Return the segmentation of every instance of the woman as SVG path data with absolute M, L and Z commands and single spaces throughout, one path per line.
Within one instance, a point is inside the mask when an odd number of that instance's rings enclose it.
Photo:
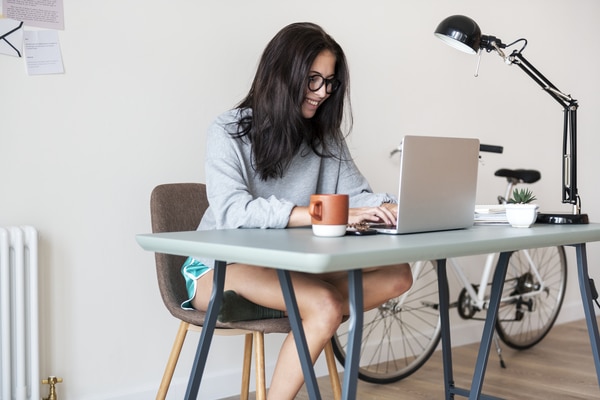
M 308 207 L 310 195 L 316 193 L 345 193 L 350 195 L 349 224 L 372 222 L 394 223 L 396 209 L 395 200 L 387 194 L 374 194 L 367 182 L 351 159 L 342 130 L 345 109 L 344 104 L 349 92 L 349 74 L 345 56 L 340 46 L 317 25 L 310 23 L 295 23 L 284 28 L 273 38 L 264 51 L 249 93 L 236 109 L 223 113 L 208 130 L 206 156 L 206 185 L 210 205 L 199 226 L 199 230 L 243 228 L 283 228 L 311 225 Z M 292 280 L 311 357 L 315 361 L 340 324 L 344 315 L 349 315 L 347 273 L 340 272 L 317 275 L 291 272 Z M 227 268 L 224 303 L 219 319 L 226 321 L 281 316 L 286 308 L 275 269 L 243 264 L 230 264 Z M 366 269 L 363 276 L 365 310 L 372 309 L 408 290 L 412 282 L 409 265 L 398 265 Z M 304 381 L 293 337 L 290 333 L 282 346 L 269 390 L 268 398 L 278 400 L 294 398 Z M 214 259 L 189 259 L 183 268 L 190 294 L 188 305 L 201 310 L 207 309 L 212 288 L 212 267 Z

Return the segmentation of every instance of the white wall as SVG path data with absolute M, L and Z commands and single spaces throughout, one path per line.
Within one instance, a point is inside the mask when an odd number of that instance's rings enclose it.
M 241 1 L 65 0 L 65 30 L 59 33 L 66 74 L 54 76 L 27 77 L 22 60 L 0 55 L 0 225 L 31 224 L 41 231 L 42 376 L 55 375 L 65 378 L 58 390 L 61 399 L 146 399 L 154 396 L 178 325 L 161 304 L 155 279 L 153 255 L 138 248 L 134 234 L 150 232 L 148 200 L 152 187 L 163 182 L 203 181 L 204 132 L 214 117 L 240 100 L 249 87 L 259 55 L 269 39 L 285 24 L 308 19 L 323 25 L 345 48 L 351 67 L 355 127 L 350 141 L 356 160 L 376 190 L 396 191 L 396 163 L 387 156 L 405 133 L 479 137 L 483 143 L 505 145 L 504 155 L 486 155 L 480 170 L 479 203 L 492 203 L 505 184 L 492 173 L 499 168 L 539 168 L 544 178 L 533 186 L 545 211 L 564 209 L 560 202 L 560 183 L 562 108 L 515 66 L 508 67 L 494 54 L 483 54 L 479 78 L 472 77 L 477 59 L 455 51 L 434 38 L 433 30 L 445 16 L 464 13 L 475 19 L 486 33 L 502 38 L 505 44 L 524 36 L 530 41 L 524 55 L 561 89 L 579 99 L 579 185 L 584 208 L 594 222 L 600 219 L 600 190 L 597 185 L 600 109 L 600 59 L 595 42 L 600 3 L 594 0 L 543 0 L 490 2 L 486 1 L 323 1 L 284 2 L 272 0 Z M 238 391 L 239 349 L 228 339 L 215 339 L 201 398 L 225 397 Z M 562 320 L 583 317 L 573 267 Z M 192 338 L 174 382 L 173 398 L 180 398 L 197 337 Z M 268 363 L 274 362 L 280 338 L 268 337 Z M 463 333 L 470 324 L 455 325 L 457 343 L 478 339 Z M 587 246 L 591 268 L 600 260 L 599 244 Z

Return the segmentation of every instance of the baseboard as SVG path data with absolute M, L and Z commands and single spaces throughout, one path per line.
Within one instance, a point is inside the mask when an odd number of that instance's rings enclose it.
M 198 398 L 205 400 L 216 400 L 235 396 L 239 396 L 241 381 L 241 371 L 237 368 L 226 371 L 214 371 L 206 370 L 199 391 Z M 106 393 L 87 396 L 81 400 L 146 400 L 155 398 L 158 387 L 158 382 L 156 384 L 139 387 L 119 393 Z M 167 400 L 179 400 L 184 398 L 187 387 L 187 378 L 173 378 L 168 393 Z M 315 373 L 317 377 L 328 376 L 328 371 L 324 356 L 321 356 L 315 365 Z M 270 384 L 270 379 L 274 369 L 274 363 L 265 365 L 266 372 L 267 386 Z M 250 391 L 255 392 L 254 371 L 253 369 L 250 387 Z M 338 365 L 338 370 L 343 371 L 342 367 Z

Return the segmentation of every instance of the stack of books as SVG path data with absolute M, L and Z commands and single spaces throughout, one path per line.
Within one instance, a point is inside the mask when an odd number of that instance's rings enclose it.
M 475 208 L 474 221 L 475 225 L 509 225 L 506 215 L 506 210 L 504 204 L 496 204 L 494 205 L 476 205 Z

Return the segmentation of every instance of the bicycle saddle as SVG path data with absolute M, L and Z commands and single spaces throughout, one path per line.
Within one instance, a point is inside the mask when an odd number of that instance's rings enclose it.
M 518 169 L 514 170 L 508 169 L 500 169 L 495 172 L 495 176 L 505 177 L 508 180 L 517 180 L 526 183 L 532 183 L 536 182 L 541 179 L 541 174 L 538 170 Z

